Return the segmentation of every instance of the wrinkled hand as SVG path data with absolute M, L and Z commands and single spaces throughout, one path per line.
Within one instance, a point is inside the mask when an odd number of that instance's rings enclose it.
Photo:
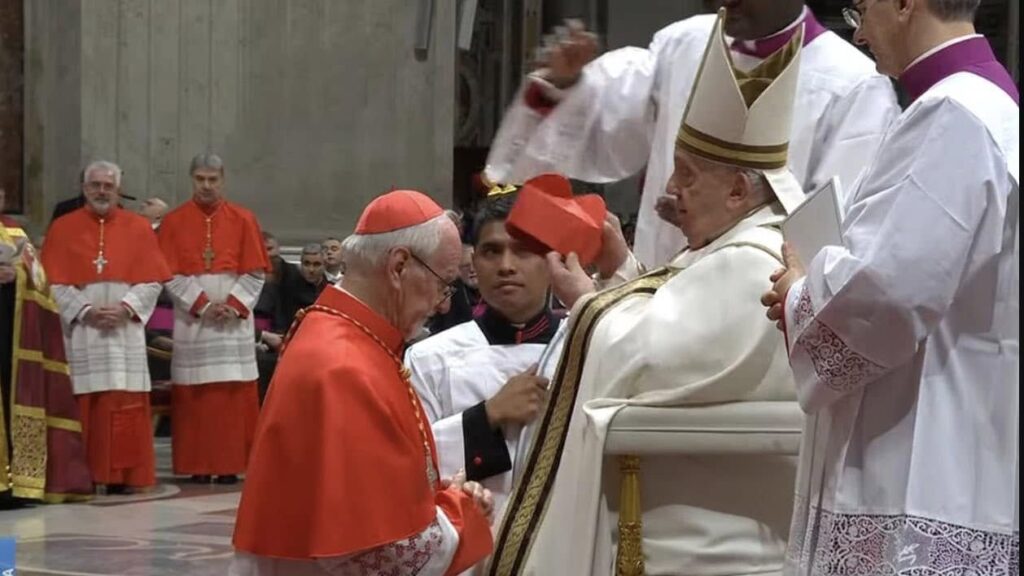
M 792 284 L 806 275 L 806 271 L 801 261 L 789 244 L 785 243 L 782 250 L 785 267 L 775 270 L 770 277 L 774 287 L 762 296 L 761 303 L 768 308 L 767 317 L 771 320 L 776 322 L 776 327 L 780 330 L 784 330 L 784 318 L 783 303 Z
M 676 196 L 666 194 L 658 197 L 656 201 L 655 210 L 657 214 L 662 220 L 675 226 L 679 225 L 677 202 Z
M 548 379 L 537 375 L 537 365 L 533 365 L 524 372 L 510 378 L 500 390 L 490 399 L 485 402 L 485 409 L 488 420 L 492 427 L 496 427 L 507 424 L 526 424 L 534 420 L 539 413 L 547 394 Z
M 597 268 L 601 278 L 606 279 L 612 277 L 615 273 L 629 257 L 629 248 L 624 237 L 619 219 L 614 213 L 607 212 L 603 226 L 601 251 L 595 262 Z
M 11 282 L 16 279 L 16 270 L 13 265 L 9 264 L 0 264 L 0 284 L 6 284 Z
M 565 26 L 555 28 L 554 34 L 545 37 L 544 44 L 538 52 L 537 66 L 544 69 L 542 76 L 555 86 L 562 89 L 571 87 L 579 80 L 583 67 L 596 57 L 598 50 L 598 39 L 596 35 L 587 31 L 583 23 L 578 20 L 571 19 L 565 21 Z
M 575 253 L 571 253 L 563 260 L 562 256 L 556 252 L 549 252 L 546 257 L 552 290 L 555 295 L 566 307 L 571 308 L 579 298 L 596 290 L 593 280 L 580 265 L 578 257 Z
M 441 480 L 441 485 L 442 489 L 446 489 L 460 491 L 470 496 L 478 509 L 486 518 L 490 519 L 493 512 L 493 494 L 476 481 L 467 481 L 465 470 L 461 469 L 453 477 Z

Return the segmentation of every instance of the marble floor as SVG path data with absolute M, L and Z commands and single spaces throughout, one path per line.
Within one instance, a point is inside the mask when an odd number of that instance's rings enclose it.
M 231 537 L 241 486 L 194 485 L 172 476 L 170 466 L 170 445 L 168 439 L 156 438 L 158 486 L 153 492 L 135 496 L 99 496 L 89 503 L 61 505 L 40 505 L 24 509 L 0 512 L 0 537 L 13 536 L 17 539 L 17 576 L 225 576 L 232 554 Z

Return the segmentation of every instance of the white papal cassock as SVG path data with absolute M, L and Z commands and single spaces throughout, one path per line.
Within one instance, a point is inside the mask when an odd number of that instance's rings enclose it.
M 910 93 L 922 92 L 893 125 L 853 197 L 843 227 L 843 247 L 826 247 L 808 265 L 807 277 L 790 288 L 785 309 L 787 332 L 800 402 L 810 415 L 805 433 L 788 563 L 792 574 L 1019 574 L 1019 109 L 1011 79 L 997 64 L 984 37 L 971 37 L 941 47 L 910 67 L 900 80 Z
M 780 266 L 782 237 L 777 227 L 785 213 L 777 203 L 764 207 L 702 249 L 682 253 L 666 268 L 601 292 L 574 307 L 572 323 L 555 379 L 566 384 L 551 391 L 551 421 L 569 421 L 563 447 L 547 450 L 540 443 L 532 449 L 542 456 L 522 472 L 524 483 L 540 469 L 553 464 L 558 469 L 548 504 L 522 574 L 599 576 L 612 574 L 612 543 L 614 520 L 605 502 L 602 468 L 605 435 L 615 412 L 627 405 L 673 406 L 744 400 L 792 400 L 794 393 L 783 340 L 765 319 L 757 298 L 770 285 L 765 276 Z M 791 495 L 796 463 L 766 469 L 764 459 L 740 457 L 645 458 L 641 492 L 650 505 L 644 512 L 644 551 L 648 574 L 735 574 L 778 573 L 782 566 Z M 512 499 L 506 511 L 506 524 L 513 521 L 515 509 L 529 510 Z M 559 455 L 560 462 L 549 462 L 551 452 Z M 503 544 L 496 541 L 496 558 Z
M 549 97 L 561 100 L 548 115 L 527 105 L 521 91 L 508 111 L 491 148 L 486 173 L 491 181 L 516 183 L 545 172 L 559 172 L 576 179 L 599 183 L 617 181 L 646 169 L 633 249 L 646 267 L 662 266 L 686 244 L 679 229 L 661 220 L 653 210 L 658 197 L 663 195 L 672 171 L 675 136 L 715 19 L 712 15 L 700 15 L 672 24 L 657 33 L 648 49 L 629 47 L 609 52 L 587 66 L 577 85 L 561 94 L 547 89 Z M 781 33 L 790 33 L 801 23 L 807 24 L 806 45 L 802 52 L 788 157 L 789 166 L 805 191 L 815 190 L 836 175 L 848 189 L 876 149 L 883 132 L 899 111 L 889 80 L 874 72 L 873 62 L 833 32 L 822 30 L 809 10 Z M 751 69 L 763 60 L 732 49 L 732 57 L 738 68 Z

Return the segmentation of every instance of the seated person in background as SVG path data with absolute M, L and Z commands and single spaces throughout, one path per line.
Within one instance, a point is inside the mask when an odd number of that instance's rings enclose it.
M 502 532 L 497 536 L 494 563 L 516 565 L 526 574 L 558 574 L 564 576 L 604 576 L 611 575 L 616 487 L 604 480 L 604 441 L 613 417 L 625 405 L 678 406 L 752 400 L 791 401 L 796 395 L 783 339 L 765 319 L 758 298 L 771 286 L 767 278 L 782 262 L 780 222 L 804 197 L 786 162 L 800 54 L 800 32 L 756 70 L 745 74 L 733 68 L 722 27 L 724 10 L 718 18 L 676 140 L 673 173 L 666 191 L 676 199 L 679 227 L 689 243 L 666 267 L 641 276 L 620 232 L 608 235 L 607 228 L 618 229 L 617 218 L 609 216 L 598 265 L 601 284 L 611 286 L 599 292 L 574 255 L 548 254 L 553 290 L 573 310 L 562 354 L 522 475 L 525 486 L 516 489 L 507 501 Z M 676 454 L 643 456 L 639 488 L 644 497 L 642 548 L 647 574 L 699 574 L 709 576 L 781 573 L 786 545 L 796 467 L 795 458 Z M 528 526 L 524 532 L 508 531 L 508 526 Z
M 299 274 L 295 275 L 291 274 L 284 278 L 279 285 L 279 315 L 274 324 L 274 331 L 278 334 L 283 336 L 291 325 L 298 311 L 313 304 L 327 284 L 324 272 L 324 257 L 320 244 L 312 243 L 304 246 L 300 259 Z
M 481 482 L 495 497 L 495 525 L 499 524 L 502 505 L 512 485 L 512 467 L 519 440 L 519 430 L 534 419 L 543 404 L 547 381 L 537 374 L 536 365 L 561 323 L 547 307 L 548 269 L 543 256 L 529 251 L 506 232 L 505 223 L 516 197 L 515 192 L 488 199 L 475 220 L 475 252 L 472 258 L 486 308 L 481 315 L 413 345 L 407 352 L 405 362 L 412 374 L 411 380 L 421 400 L 435 438 L 441 475 L 446 477 L 465 469 L 466 479 Z
M 454 292 L 451 298 L 450 306 L 447 312 L 435 316 L 428 322 L 428 328 L 431 334 L 437 334 L 449 328 L 463 323 L 473 319 L 477 310 L 481 303 L 477 274 L 474 268 L 474 247 L 468 243 L 464 243 L 459 268 L 459 276 L 454 285 Z
M 301 255 L 300 267 L 297 272 L 295 266 L 282 260 L 281 265 L 282 274 L 280 279 L 274 286 L 275 302 L 271 303 L 274 311 L 274 318 L 269 328 L 257 332 L 257 364 L 259 372 L 259 390 L 261 402 L 264 396 L 275 368 L 282 341 L 298 311 L 313 304 L 326 285 L 324 273 L 324 258 L 321 245 L 313 243 L 305 246 Z
M 163 217 L 167 212 L 169 208 L 167 204 L 161 199 L 157 197 L 152 197 L 145 200 L 139 210 L 139 214 L 146 218 L 150 221 L 151 225 L 154 230 L 158 229 Z
M 324 262 L 323 271 L 326 283 L 331 284 L 337 284 L 342 278 L 345 270 L 344 259 L 344 254 L 342 248 L 342 241 L 334 237 L 327 237 L 321 244 Z

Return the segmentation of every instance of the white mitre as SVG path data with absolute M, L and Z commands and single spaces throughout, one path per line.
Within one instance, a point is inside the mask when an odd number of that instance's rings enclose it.
M 789 169 L 787 163 L 794 99 L 798 81 L 800 56 L 804 36 L 803 25 L 788 43 L 751 70 L 744 71 L 735 67 L 723 29 L 726 11 L 723 7 L 719 12 L 691 93 L 677 138 L 677 145 L 695 155 L 720 163 L 758 170 L 764 175 L 783 207 L 789 213 L 804 200 L 804 191 Z

